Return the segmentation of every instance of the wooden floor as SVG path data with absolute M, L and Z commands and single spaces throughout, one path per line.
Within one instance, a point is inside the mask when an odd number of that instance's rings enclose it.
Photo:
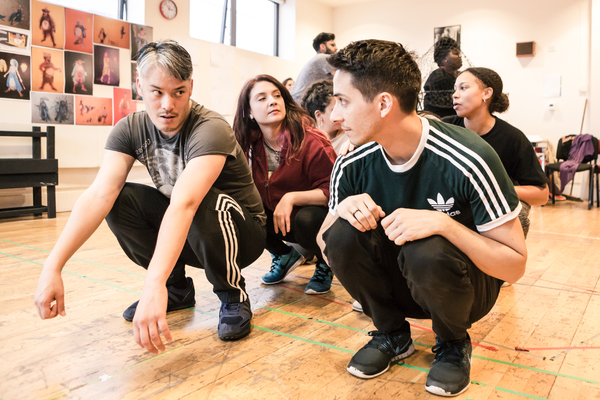
M 369 318 L 351 310 L 351 298 L 336 280 L 327 296 L 308 296 L 302 291 L 315 266 L 301 266 L 282 285 L 262 286 L 259 277 L 269 269 L 270 257 L 266 253 L 244 272 L 254 312 L 252 335 L 238 342 L 221 342 L 216 334 L 219 303 L 201 269 L 187 268 L 195 283 L 197 307 L 168 314 L 168 321 L 174 340 L 163 354 L 152 356 L 134 343 L 130 324 L 123 320 L 121 312 L 140 296 L 145 271 L 128 260 L 105 224 L 66 266 L 63 274 L 66 290 L 67 316 L 47 321 L 39 320 L 32 301 L 40 269 L 69 215 L 60 213 L 56 220 L 35 217 L 0 221 L 0 399 L 415 399 L 436 398 L 423 390 L 432 355 L 430 349 L 435 340 L 429 320 L 410 320 L 417 351 L 403 363 L 393 365 L 389 372 L 371 380 L 361 380 L 346 373 L 346 365 L 353 353 L 369 341 L 366 332 L 374 328 Z M 459 399 L 600 399 L 600 209 L 587 210 L 586 203 L 560 202 L 554 206 L 536 207 L 532 214 L 532 227 L 528 238 L 529 260 L 526 275 L 517 284 L 501 290 L 500 298 L 492 312 L 469 331 L 474 344 L 471 387 Z

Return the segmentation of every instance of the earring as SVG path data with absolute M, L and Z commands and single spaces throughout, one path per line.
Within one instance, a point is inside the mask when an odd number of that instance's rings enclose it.
M 483 100 L 484 104 L 486 101 L 486 99 L 484 97 Z
M 323 121 L 321 120 L 319 124 L 319 128 L 321 128 L 323 125 Z

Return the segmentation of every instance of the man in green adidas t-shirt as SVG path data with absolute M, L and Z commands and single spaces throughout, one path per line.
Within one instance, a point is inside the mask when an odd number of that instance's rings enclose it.
M 513 186 L 494 150 L 473 132 L 443 123 L 420 118 L 415 111 L 421 83 L 421 74 L 412 56 L 398 43 L 376 40 L 354 42 L 328 59 L 337 70 L 334 80 L 335 107 L 331 115 L 332 121 L 340 123 L 356 150 L 337 159 L 331 178 L 330 212 L 321 229 L 320 244 L 335 274 L 350 294 L 362 304 L 365 313 L 372 318 L 377 331 L 369 332 L 373 339 L 353 356 L 347 368 L 350 373 L 361 378 L 372 378 L 386 372 L 392 362 L 410 356 L 414 350 L 407 318 L 430 318 L 436 335 L 435 356 L 426 383 L 426 390 L 437 395 L 454 396 L 464 392 L 470 384 L 471 343 L 467 330 L 493 308 L 503 281 L 514 282 L 524 274 L 527 252 L 518 214 L 521 207 Z

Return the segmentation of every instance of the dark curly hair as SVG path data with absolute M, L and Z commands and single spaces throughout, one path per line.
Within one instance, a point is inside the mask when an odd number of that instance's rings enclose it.
M 509 107 L 509 101 L 507 93 L 502 93 L 503 87 L 503 83 L 499 75 L 494 71 L 488 68 L 479 67 L 477 68 L 468 68 L 463 72 L 468 72 L 475 76 L 481 83 L 484 89 L 488 87 L 492 89 L 493 93 L 488 103 L 488 109 L 491 115 L 493 112 L 502 113 L 506 111 Z
M 272 83 L 280 92 L 285 104 L 286 114 L 283 124 L 283 130 L 289 132 L 285 136 L 285 141 L 289 149 L 289 155 L 288 159 L 294 157 L 300 149 L 304 140 L 304 126 L 309 125 L 314 125 L 313 120 L 307 115 L 306 111 L 295 102 L 287 89 L 275 78 L 269 75 L 259 75 L 245 83 L 239 96 L 233 124 L 233 129 L 237 140 L 246 154 L 250 148 L 251 144 L 258 140 L 262 137 L 262 132 L 258 124 L 255 120 L 250 118 L 251 109 L 250 106 L 250 94 L 256 83 L 264 81 Z
M 318 52 L 321 44 L 332 40 L 335 40 L 335 34 L 331 33 L 324 32 L 320 32 L 313 40 L 313 47 L 316 52 Z
M 314 83 L 307 91 L 303 97 L 301 104 L 302 106 L 312 118 L 316 118 L 315 113 L 317 110 L 323 113 L 333 97 L 333 83 L 328 80 L 322 80 Z
M 334 68 L 351 74 L 353 86 L 360 91 L 366 101 L 371 102 L 378 93 L 387 92 L 396 97 L 403 112 L 408 113 L 415 111 L 421 86 L 421 73 L 415 61 L 415 54 L 406 50 L 400 43 L 371 39 L 353 42 L 329 57 L 328 61 Z
M 440 66 L 443 60 L 452 50 L 456 49 L 460 50 L 458 43 L 452 38 L 448 37 L 442 37 L 435 43 L 434 48 L 434 61 Z

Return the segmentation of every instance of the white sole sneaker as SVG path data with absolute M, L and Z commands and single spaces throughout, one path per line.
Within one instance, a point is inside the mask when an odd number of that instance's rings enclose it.
M 355 300 L 352 305 L 352 310 L 358 312 L 362 313 L 363 311 L 362 305 L 357 301 Z

